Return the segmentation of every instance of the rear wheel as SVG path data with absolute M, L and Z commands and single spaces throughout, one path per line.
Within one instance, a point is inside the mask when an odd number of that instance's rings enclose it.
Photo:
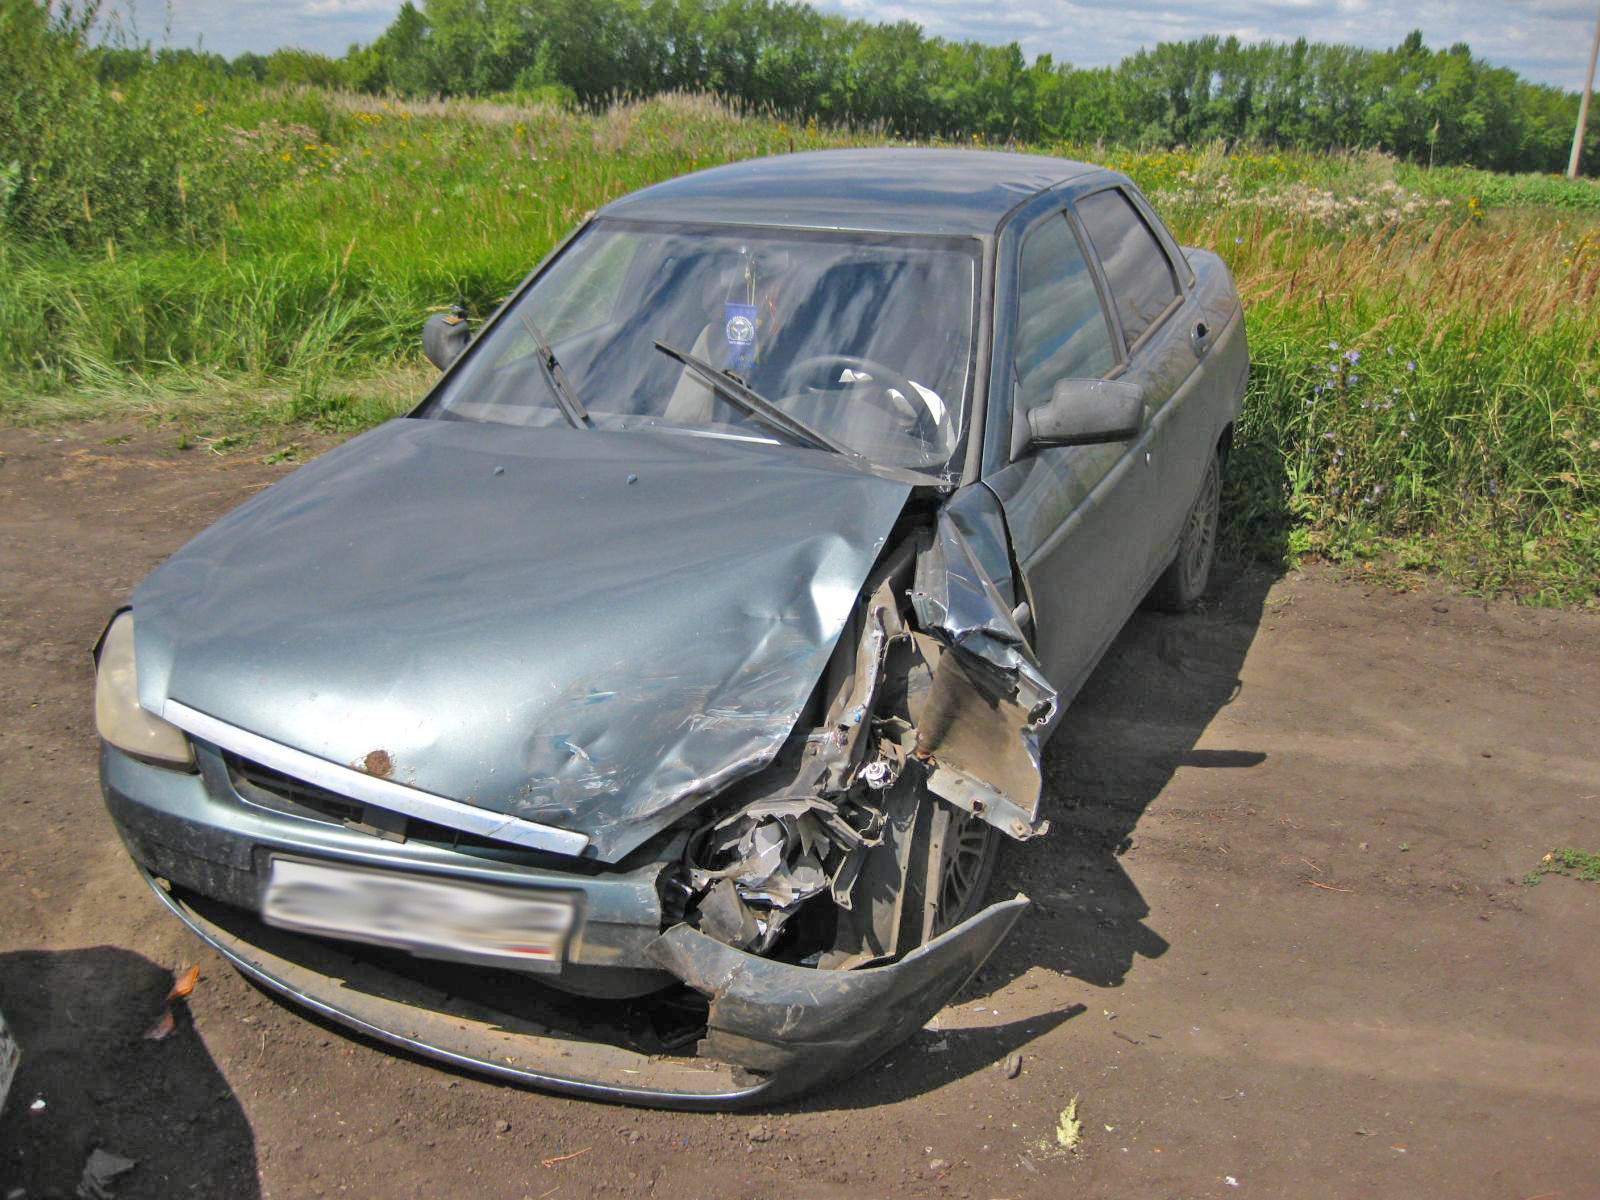
M 1212 456 L 1201 484 L 1200 490 L 1186 518 L 1175 558 L 1150 591 L 1150 602 L 1153 607 L 1166 612 L 1183 612 L 1193 608 L 1202 597 L 1209 582 L 1214 560 L 1219 520 L 1223 457 L 1219 453 Z

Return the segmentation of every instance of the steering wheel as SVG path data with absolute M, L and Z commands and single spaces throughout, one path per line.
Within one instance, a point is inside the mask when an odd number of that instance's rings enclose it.
M 923 400 L 921 392 L 907 376 L 875 360 L 842 354 L 824 354 L 807 358 L 793 364 L 789 373 L 805 377 L 830 369 L 837 380 L 837 373 L 848 370 L 869 376 L 900 415 L 910 420 L 919 427 L 925 422 L 930 428 L 929 441 L 937 440 L 942 422 Z M 839 391 L 841 386 L 836 382 L 824 390 Z

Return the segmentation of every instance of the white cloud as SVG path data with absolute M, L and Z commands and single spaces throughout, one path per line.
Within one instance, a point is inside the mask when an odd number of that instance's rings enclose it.
M 1420 28 L 1431 47 L 1466 41 L 1476 55 L 1540 81 L 1575 90 L 1582 84 L 1595 17 L 1594 0 L 1334 0 L 1218 0 L 1204 5 L 1178 0 L 995 0 L 983 5 L 964 0 L 816 0 L 819 8 L 864 20 L 914 20 L 933 35 L 998 43 L 1016 40 L 1029 56 L 1045 53 L 1083 67 L 1111 64 L 1142 47 L 1214 33 L 1287 41 L 1297 38 L 1383 48 L 1398 44 L 1411 29 Z M 401 0 L 170 0 L 125 0 L 137 16 L 141 36 L 161 43 L 170 11 L 170 42 L 189 46 L 202 39 L 206 48 L 230 56 L 249 50 L 262 53 L 291 44 L 336 55 L 353 43 L 370 41 L 384 31 Z
M 298 6 L 301 11 L 310 16 L 346 14 L 383 14 L 386 20 L 391 19 L 398 8 L 392 0 L 304 0 Z

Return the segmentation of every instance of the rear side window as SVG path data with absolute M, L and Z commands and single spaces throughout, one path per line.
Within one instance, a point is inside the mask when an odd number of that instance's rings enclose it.
M 1079 200 L 1075 206 L 1106 274 L 1126 339 L 1132 343 L 1156 320 L 1178 295 L 1178 283 L 1169 259 L 1145 221 L 1121 189 L 1110 189 Z
M 1019 407 L 1026 410 L 1049 402 L 1056 381 L 1067 378 L 1097 378 L 1110 371 L 1117 361 L 1106 316 L 1078 239 L 1063 214 L 1047 220 L 1028 235 L 1022 246 L 1019 295 L 1019 318 L 1015 357 Z

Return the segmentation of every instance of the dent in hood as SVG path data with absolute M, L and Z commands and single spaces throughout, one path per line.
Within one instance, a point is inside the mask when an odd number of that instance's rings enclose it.
M 346 443 L 235 510 L 159 567 L 134 593 L 141 704 L 158 713 L 168 697 L 251 732 L 338 764 L 363 764 L 380 751 L 393 780 L 501 813 L 585 833 L 599 858 L 615 860 L 734 779 L 766 765 L 791 732 L 910 490 L 907 484 L 863 473 L 823 453 L 757 443 L 659 433 L 602 433 L 401 419 Z

